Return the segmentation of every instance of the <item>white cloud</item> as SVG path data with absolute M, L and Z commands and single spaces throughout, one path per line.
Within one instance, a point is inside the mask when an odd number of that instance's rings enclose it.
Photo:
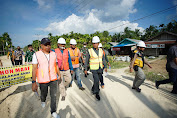
M 103 21 L 110 22 L 118 20 L 127 19 L 129 15 L 129 14 L 137 12 L 137 9 L 134 8 L 134 6 L 137 0 L 93 0 L 95 1 L 90 2 L 92 3 L 86 4 L 88 2 L 78 5 L 81 6 L 77 8 L 78 11 L 82 13 L 87 13 L 91 11 L 95 14 L 95 16 L 99 18 L 99 19 Z M 81 8 L 83 9 L 80 9 Z
M 54 2 L 54 0 L 33 0 L 38 3 L 40 9 L 50 9 L 52 6 Z
M 64 20 L 63 21 L 50 23 L 46 28 L 38 28 L 38 30 L 41 30 L 45 32 L 51 32 L 51 33 L 56 35 L 60 35 L 68 33 L 72 31 L 84 34 L 88 34 L 93 33 L 96 31 L 103 31 L 108 30 L 108 31 L 113 33 L 114 32 L 123 32 L 124 28 L 127 27 L 131 28 L 131 30 L 133 30 L 137 28 L 141 31 L 145 30 L 141 27 L 140 26 L 139 28 L 137 23 L 131 23 L 128 21 L 123 21 L 119 20 L 112 22 L 103 22 L 96 17 L 93 12 L 91 12 L 87 15 L 82 17 L 77 15 L 73 14 Z M 116 26 L 118 26 L 120 27 L 115 28 L 116 29 L 109 30 L 107 29 L 113 28 Z M 121 25 L 123 25 L 124 26 L 120 26 Z M 122 24 L 126 24 L 124 25 Z

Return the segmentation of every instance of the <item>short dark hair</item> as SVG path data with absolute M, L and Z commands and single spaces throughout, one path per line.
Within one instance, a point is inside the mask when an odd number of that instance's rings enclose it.
M 28 48 L 33 46 L 30 44 L 29 43 Z

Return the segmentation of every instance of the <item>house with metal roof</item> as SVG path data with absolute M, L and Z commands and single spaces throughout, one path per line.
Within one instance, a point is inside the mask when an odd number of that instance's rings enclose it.
M 132 49 L 133 48 L 134 48 L 139 41 L 142 41 L 140 40 L 133 39 L 127 38 L 126 38 L 120 42 L 116 45 L 111 47 L 113 49 L 111 50 L 117 51 L 118 55 L 129 55 Z
M 155 36 L 150 38 L 147 42 L 145 42 L 147 47 L 146 48 L 144 52 L 145 55 L 149 56 L 153 56 L 166 55 L 169 49 L 173 44 L 174 46 L 174 44 L 177 39 L 177 34 L 165 31 L 166 32 L 162 32 Z

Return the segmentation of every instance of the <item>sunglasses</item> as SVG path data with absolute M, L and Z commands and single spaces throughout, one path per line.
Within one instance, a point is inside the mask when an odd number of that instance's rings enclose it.
M 43 45 L 45 46 L 49 46 L 47 45 L 51 46 L 51 44 L 50 43 L 46 43 L 46 44 Z

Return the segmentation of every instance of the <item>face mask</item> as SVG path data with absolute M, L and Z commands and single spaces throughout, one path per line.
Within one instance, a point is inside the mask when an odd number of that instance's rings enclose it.
M 58 47 L 63 50 L 66 48 L 64 47 Z
M 86 45 L 83 46 L 86 47 Z

